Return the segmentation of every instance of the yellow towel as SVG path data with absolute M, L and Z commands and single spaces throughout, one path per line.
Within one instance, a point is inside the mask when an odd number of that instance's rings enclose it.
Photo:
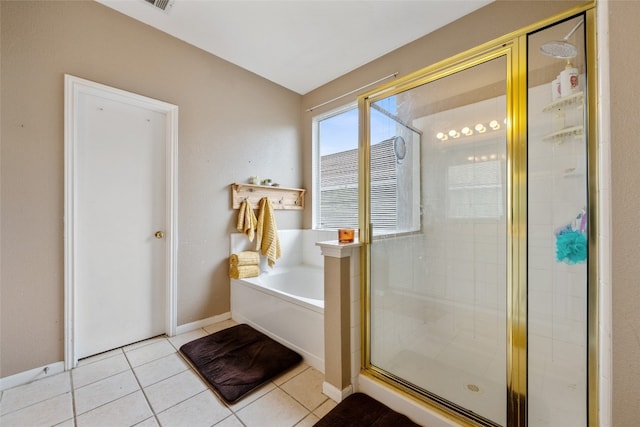
M 232 278 L 237 279 L 244 278 L 255 277 L 259 276 L 260 272 L 258 265 L 239 265 L 241 266 L 230 264 L 229 275 Z
M 235 253 L 231 254 L 230 259 L 229 257 L 230 264 L 238 266 L 249 265 L 259 265 L 260 262 L 259 253 L 255 251 L 242 251 L 244 252 Z
M 259 201 L 259 212 L 256 232 L 257 238 L 257 242 L 256 247 L 263 255 L 267 257 L 269 266 L 273 267 L 275 261 L 281 257 L 281 249 L 274 215 L 271 203 L 266 196 Z
M 239 231 L 246 234 L 249 240 L 249 241 L 253 241 L 255 235 L 256 223 L 257 222 L 256 217 L 249 201 L 245 199 L 241 204 L 239 210 L 236 229 Z

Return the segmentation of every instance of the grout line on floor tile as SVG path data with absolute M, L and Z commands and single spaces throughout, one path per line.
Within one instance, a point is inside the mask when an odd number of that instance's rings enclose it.
M 67 393 L 71 393 L 74 391 L 72 389 L 68 391 L 60 391 L 56 394 L 52 394 L 40 400 L 34 401 L 21 407 L 13 408 L 4 412 L 0 412 L 0 416 L 3 416 L 27 409 L 52 399 L 54 399 Z M 24 387 L 40 381 L 52 378 L 53 377 L 46 377 L 42 378 L 38 378 L 34 379 L 26 383 L 16 386 L 4 391 L 9 391 Z M 68 375 L 71 379 L 71 374 L 67 370 L 53 376 L 62 375 Z M 4 395 L 4 392 L 1 394 Z M 2 425 L 0 422 L 0 426 Z
M 135 390 L 130 393 L 121 396 L 107 402 L 105 402 L 82 413 L 77 415 L 76 417 L 74 414 L 74 418 L 75 424 L 73 425 L 77 425 L 77 417 L 83 416 L 92 412 L 107 405 L 114 403 L 123 398 L 130 396 L 141 390 Z
M 232 413 L 228 416 L 224 418 L 217 423 L 212 426 L 213 427 L 214 427 L 220 424 L 233 417 L 234 419 L 244 427 L 246 427 L 246 425 L 239 417 L 238 418 L 234 412 L 230 412 Z
M 70 382 L 72 406 L 73 423 L 74 427 L 77 423 L 76 420 L 77 420 L 76 399 L 75 395 L 76 391 L 74 384 L 72 369 L 72 370 L 69 371 Z
M 153 415 L 153 417 L 157 425 L 161 425 L 156 412 L 150 402 L 145 391 L 145 389 L 141 384 L 135 371 L 133 368 L 129 359 L 126 355 L 126 352 L 124 352 L 126 361 L 139 387 L 139 388 L 143 395 L 147 404 Z
M 131 426 L 131 427 L 135 427 L 140 425 L 146 422 L 150 419 L 154 418 L 155 420 L 155 413 L 154 416 L 151 416 L 142 420 Z
M 88 356 L 78 360 L 76 366 L 71 369 L 75 369 L 93 365 L 94 364 L 115 357 L 119 355 L 124 355 L 125 353 L 122 348 L 113 349 L 102 352 L 94 355 Z
M 265 383 L 257 388 L 253 390 L 248 394 L 242 398 L 230 404 L 216 394 L 215 390 L 214 393 L 218 399 L 237 417 L 235 418 L 241 419 L 236 415 L 244 409 L 255 403 L 273 391 L 278 388 L 272 381 Z M 270 384 L 274 386 L 270 389 L 244 405 L 239 405 L 243 400 L 250 397 L 259 390 L 270 385 Z M 236 405 L 236 408 L 232 407 Z
M 298 372 L 292 376 L 288 378 L 283 382 L 279 385 L 283 385 L 287 383 L 305 372 L 312 367 L 308 365 L 303 369 Z M 277 377 L 272 380 L 276 386 L 280 386 L 275 382 L 277 381 L 282 377 L 287 376 L 289 371 L 288 371 L 281 374 Z M 297 367 L 295 367 L 290 370 L 294 370 L 298 368 Z M 304 361 L 300 363 L 304 364 Z
M 285 390 L 283 387 L 291 381 L 306 372 L 310 369 L 315 369 L 311 366 L 309 366 L 286 381 L 279 385 L 274 382 L 274 385 L 282 390 L 286 394 L 302 405 L 306 409 L 308 410 L 310 414 L 311 414 L 327 402 L 327 400 L 333 400 L 322 391 L 320 392 L 324 398 L 321 402 L 312 409 L 308 409 L 303 402 L 300 401 L 294 396 Z
M 157 415 L 177 406 L 199 395 L 208 391 L 208 389 L 199 392 L 193 395 L 189 396 L 182 400 L 177 402 L 170 406 L 156 413 L 155 409 L 150 405 L 150 407 L 155 416 L 157 421 L 159 425 L 161 425 L 157 417 Z M 145 393 L 145 397 L 146 399 L 146 395 Z M 143 392 L 144 394 L 144 389 Z
M 161 341 L 163 339 L 168 340 L 168 336 L 165 334 L 162 334 L 152 337 L 129 344 L 125 346 L 121 347 L 122 350 L 125 354 L 132 351 L 143 348 Z
M 0 418 L 16 412 L 25 410 L 52 399 L 54 399 L 65 394 L 70 392 L 63 392 L 58 394 L 52 395 L 42 400 L 37 401 L 29 404 L 25 406 L 16 408 L 3 413 L 0 413 Z M 2 426 L 2 423 L 0 423 L 0 426 Z
M 179 352 L 180 348 L 175 346 L 171 339 L 177 337 L 181 335 L 184 335 L 198 331 L 202 331 L 205 335 L 203 336 L 206 336 L 211 335 L 203 328 L 198 328 L 193 330 L 179 335 L 175 335 L 172 337 L 167 337 L 167 339 L 177 352 Z M 194 340 L 198 339 L 199 338 L 195 338 Z
M 210 389 L 208 385 L 197 371 L 196 371 L 188 364 L 188 370 L 195 374 L 205 385 L 206 389 L 193 395 L 186 398 L 181 401 L 177 402 L 170 406 L 157 413 L 151 404 L 148 398 L 144 387 L 142 387 L 133 368 L 131 369 L 139 385 L 147 403 L 153 413 L 158 425 L 161 425 L 158 418 L 158 414 L 166 411 L 200 394 L 205 392 Z M 159 381 L 155 383 L 147 385 L 147 388 L 166 380 L 174 377 L 178 375 L 182 374 L 187 371 L 185 370 L 170 376 Z M 219 398 L 213 393 L 216 398 L 226 405 L 226 403 Z M 182 357 L 181 355 L 178 356 Z
M 323 393 L 321 393 L 325 398 L 322 402 L 312 409 L 307 408 L 304 403 L 299 400 L 294 396 L 281 387 L 277 385 L 276 384 L 276 388 L 278 388 L 287 395 L 297 402 L 303 407 L 311 414 L 325 403 L 326 403 L 326 401 L 330 399 L 328 396 Z M 282 384 L 283 385 L 287 383 Z M 296 377 L 291 377 L 294 378 Z

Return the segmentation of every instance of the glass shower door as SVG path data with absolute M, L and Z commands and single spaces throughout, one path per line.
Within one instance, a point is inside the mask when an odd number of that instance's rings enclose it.
M 371 224 L 369 252 L 368 365 L 405 387 L 489 425 L 506 425 L 507 399 L 507 222 L 508 215 L 507 84 L 508 55 L 503 52 L 424 81 L 371 100 L 368 118 L 369 165 L 368 214 L 365 220 Z
M 529 425 L 543 427 L 586 426 L 588 422 L 586 409 L 588 388 L 588 275 L 588 240 L 589 180 L 586 108 L 587 103 L 585 17 L 581 15 L 528 35 L 528 126 L 529 130 L 528 153 L 528 334 L 529 403 L 528 408 Z

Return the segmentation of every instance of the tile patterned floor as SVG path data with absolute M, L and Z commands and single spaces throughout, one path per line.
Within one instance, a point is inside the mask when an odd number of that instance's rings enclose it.
M 323 374 L 304 363 L 270 382 L 236 404 L 227 404 L 217 398 L 177 352 L 182 344 L 233 325 L 233 321 L 229 320 L 171 338 L 159 337 L 82 360 L 75 369 L 2 392 L 0 399 L 0 426 L 5 427 L 59 426 L 63 427 L 80 426 L 130 426 L 149 427 L 156 426 L 274 427 L 311 426 L 337 404 L 322 393 Z

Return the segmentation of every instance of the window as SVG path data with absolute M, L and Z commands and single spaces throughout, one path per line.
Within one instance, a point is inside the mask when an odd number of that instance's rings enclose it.
M 371 178 L 371 217 L 375 235 L 419 230 L 419 187 L 416 183 L 419 178 L 419 169 L 414 168 L 413 162 L 419 162 L 419 134 L 398 121 L 389 110 L 396 110 L 394 98 L 372 114 L 371 155 L 372 170 L 376 172 Z M 313 164 L 314 170 L 313 202 L 314 208 L 313 221 L 314 229 L 358 228 L 358 109 L 353 104 L 344 108 L 315 118 L 313 122 L 315 153 Z M 412 161 L 404 163 L 405 156 Z
M 314 138 L 315 144 L 314 169 L 314 189 L 313 193 L 314 217 L 314 229 L 333 229 L 349 227 L 358 228 L 358 111 L 356 106 L 350 105 L 345 108 L 314 119 Z

